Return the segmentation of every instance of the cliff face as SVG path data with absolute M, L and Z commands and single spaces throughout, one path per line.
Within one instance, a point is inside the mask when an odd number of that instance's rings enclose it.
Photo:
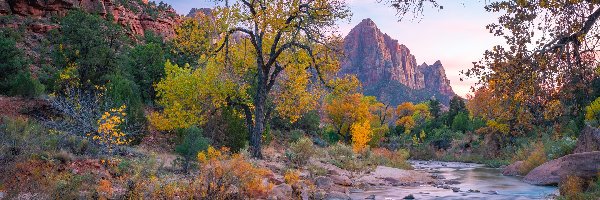
M 3 0 L 0 4 L 0 15 L 13 15 L 17 18 L 27 18 L 31 20 L 39 21 L 43 22 L 52 17 L 66 15 L 68 11 L 77 8 L 89 13 L 95 13 L 105 17 L 112 16 L 116 22 L 130 30 L 130 35 L 143 35 L 145 31 L 152 31 L 167 38 L 172 38 L 175 34 L 174 29 L 180 18 L 176 13 L 174 9 L 167 7 L 156 8 L 156 5 L 147 5 L 147 1 L 140 1 L 130 0 L 123 4 L 116 0 L 7 0 Z M 44 33 L 59 26 L 50 23 L 32 23 L 38 25 L 29 25 L 28 30 L 40 33 Z M 7 27 L 18 26 L 13 23 L 20 23 L 16 20 L 12 22 L 2 22 L 1 27 Z M 147 12 L 147 8 L 159 10 L 158 12 Z
M 385 101 L 392 102 L 398 102 L 402 100 L 413 101 L 420 101 L 427 100 L 433 96 L 440 98 L 444 101 L 455 95 L 446 76 L 444 69 L 440 61 L 437 62 L 433 65 L 424 64 L 420 66 L 416 64 L 416 60 L 408 48 L 386 34 L 382 33 L 371 19 L 364 19 L 355 27 L 350 32 L 344 39 L 344 45 L 345 57 L 342 61 L 341 74 L 356 74 L 363 84 L 366 91 L 376 96 Z M 393 91 L 391 90 L 400 90 L 403 92 Z
M 424 82 L 425 88 L 431 88 L 440 92 L 441 94 L 446 95 L 451 97 L 456 95 L 450 85 L 450 80 L 446 77 L 445 70 L 441 62 L 442 61 L 437 60 L 433 65 L 428 65 L 425 63 L 419 66 L 419 70 L 424 76 Z
M 398 41 L 393 39 L 386 34 L 382 33 L 371 19 L 365 19 L 351 30 L 344 40 L 344 49 L 346 56 L 342 63 L 342 73 L 348 73 L 357 74 L 364 85 L 369 85 L 384 81 L 396 81 L 414 89 L 420 89 L 424 87 L 423 82 L 423 75 L 418 72 L 415 58 L 407 47 L 398 43 Z

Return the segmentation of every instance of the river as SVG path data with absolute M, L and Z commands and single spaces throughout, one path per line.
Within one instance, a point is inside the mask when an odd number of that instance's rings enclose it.
M 489 168 L 479 164 L 452 162 L 424 161 L 410 161 L 415 170 L 425 171 L 442 180 L 451 184 L 437 185 L 379 187 L 365 191 L 356 192 L 351 194 L 351 199 L 370 199 L 372 198 L 385 200 L 402 199 L 410 195 L 416 199 L 503 199 L 547 199 L 558 193 L 556 187 L 548 186 L 537 186 L 528 184 L 521 181 L 519 177 L 505 176 L 501 174 L 502 170 L 497 168 Z

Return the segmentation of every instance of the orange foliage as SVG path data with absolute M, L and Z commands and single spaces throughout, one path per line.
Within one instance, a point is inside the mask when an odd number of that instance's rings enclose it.
M 368 120 L 361 123 L 356 123 L 351 126 L 352 138 L 352 145 L 353 151 L 358 153 L 363 151 L 368 147 L 368 143 L 370 142 L 373 132 L 372 132 L 370 123 Z
M 200 199 L 228 199 L 236 197 L 247 198 L 263 198 L 267 196 L 273 187 L 272 183 L 264 183 L 263 179 L 272 174 L 271 170 L 256 167 L 245 159 L 242 155 L 236 154 L 231 155 L 227 149 L 217 150 L 210 146 L 207 151 L 200 152 L 197 157 L 200 164 L 200 173 L 195 183 L 196 187 L 196 193 L 199 193 Z M 235 194 L 231 194 L 234 187 L 239 191 Z

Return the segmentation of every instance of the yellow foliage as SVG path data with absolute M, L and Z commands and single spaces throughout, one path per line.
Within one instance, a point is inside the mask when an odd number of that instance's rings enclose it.
M 115 145 L 123 145 L 127 144 L 132 141 L 126 138 L 125 133 L 121 130 L 120 126 L 124 121 L 126 115 L 125 110 L 127 106 L 123 105 L 121 107 L 117 108 L 110 109 L 110 111 L 105 112 L 97 122 L 98 124 L 97 135 L 93 135 L 92 139 L 103 145 L 106 145 L 111 151 Z
M 284 179 L 285 183 L 290 184 L 288 185 L 293 185 L 299 182 L 300 180 L 300 175 L 298 171 L 294 170 L 288 170 L 284 175 Z
M 188 66 L 180 67 L 167 61 L 165 68 L 166 77 L 157 84 L 156 87 L 158 102 L 165 109 L 160 113 L 152 113 L 149 117 L 150 123 L 159 130 L 173 130 L 179 128 L 187 128 L 194 125 L 200 125 L 204 124 L 211 108 L 218 108 L 226 104 L 226 99 L 229 97 L 246 96 L 244 92 L 244 87 L 236 86 L 232 79 L 221 77 L 222 73 L 215 63 L 209 62 L 206 67 L 193 70 Z
M 332 123 L 336 130 L 341 134 L 345 136 L 350 132 L 351 125 L 356 123 L 360 123 L 364 121 L 369 120 L 373 117 L 370 111 L 369 99 L 364 97 L 361 93 L 355 93 L 347 96 L 335 97 L 331 99 L 329 103 L 325 105 L 325 110 L 328 116 L 329 123 Z
M 405 133 L 410 133 L 411 130 L 415 127 L 416 123 L 413 118 L 412 116 L 403 116 L 405 117 L 401 117 L 398 121 L 397 119 L 396 125 L 401 126 L 403 126 L 405 129 Z
M 586 120 L 591 126 L 600 127 L 600 97 L 599 97 L 588 106 L 586 107 L 585 112 L 586 110 L 585 117 Z
M 494 120 L 488 120 L 486 124 L 487 126 L 504 134 L 508 134 L 510 130 L 508 124 L 500 123 Z
M 528 173 L 535 168 L 541 165 L 547 161 L 547 158 L 545 153 L 543 144 L 541 143 L 536 143 L 533 150 L 527 158 L 520 167 L 519 170 L 520 174 L 524 175 Z
M 371 129 L 371 126 L 369 121 L 365 121 L 361 123 L 356 123 L 352 124 L 351 128 L 352 138 L 352 147 L 355 153 L 356 152 L 361 152 L 367 148 L 370 141 L 373 133 Z

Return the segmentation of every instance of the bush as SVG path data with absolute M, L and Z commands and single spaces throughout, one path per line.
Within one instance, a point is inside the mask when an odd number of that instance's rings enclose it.
M 230 155 L 227 149 L 217 150 L 210 146 L 206 151 L 200 152 L 197 157 L 200 164 L 200 173 L 195 182 L 194 194 L 200 195 L 194 199 L 212 199 L 216 200 L 227 199 L 249 199 L 266 198 L 273 186 L 272 184 L 264 184 L 263 180 L 272 173 L 267 169 L 256 167 L 239 154 Z
M 36 123 L 26 118 L 16 117 L 18 118 L 2 118 L 0 126 L 0 166 L 6 166 L 6 163 L 14 160 L 19 157 L 28 157 L 35 153 L 40 153 L 43 149 L 44 139 L 46 139 L 42 133 L 44 133 L 43 127 Z
M 38 80 L 33 78 L 29 69 L 29 64 L 25 58 L 23 52 L 16 47 L 16 42 L 6 34 L 4 32 L 0 32 L 0 73 L 0 94 L 14 96 L 33 97 L 37 97 L 44 91 L 44 87 Z
M 575 148 L 577 141 L 578 140 L 570 137 L 563 137 L 556 140 L 557 141 L 551 140 L 549 141 L 544 144 L 546 152 L 547 157 L 551 160 L 554 159 L 561 157 L 568 154 L 572 153 Z
M 376 148 L 371 150 L 372 154 L 370 159 L 369 164 L 375 166 L 380 165 L 397 168 L 402 169 L 412 169 L 412 166 L 406 161 L 409 157 L 409 152 L 403 149 L 399 150 L 393 151 L 383 148 Z
M 16 75 L 11 83 L 9 83 L 9 89 L 7 94 L 11 96 L 20 96 L 30 98 L 39 97 L 44 91 L 45 86 L 41 84 L 39 80 L 33 78 L 28 71 L 23 71 L 16 74 Z
M 341 143 L 337 143 L 334 145 L 330 146 L 327 150 L 329 157 L 328 162 L 336 166 L 346 170 L 353 171 L 364 171 L 366 166 L 358 159 L 358 155 L 355 154 L 351 146 L 346 145 Z
M 543 144 L 541 143 L 536 143 L 532 152 L 530 152 L 529 156 L 525 159 L 519 170 L 520 174 L 524 174 L 523 175 L 528 173 L 535 168 L 541 165 L 547 161 L 547 158 L 545 153 Z
M 584 181 L 582 178 L 575 176 L 568 176 L 562 180 L 559 186 L 560 195 L 572 200 L 583 199 L 582 193 L 584 192 Z
M 202 129 L 195 127 L 191 127 L 180 131 L 182 136 L 183 134 L 183 139 L 182 143 L 176 146 L 175 151 L 182 157 L 181 164 L 184 172 L 187 173 L 191 162 L 195 159 L 198 152 L 206 150 L 209 145 L 209 141 L 202 136 Z
M 134 82 L 120 75 L 113 75 L 109 77 L 109 82 L 106 86 L 106 90 L 105 94 L 111 105 L 111 107 L 118 107 L 122 105 L 127 105 L 126 112 L 127 116 L 123 128 L 129 133 L 128 137 L 132 139 L 135 144 L 139 143 L 143 135 L 143 128 L 146 123 L 144 115 L 142 99 L 141 99 L 138 85 Z
M 301 167 L 305 165 L 306 165 L 310 158 L 314 156 L 317 153 L 316 148 L 313 143 L 311 139 L 307 137 L 303 137 L 297 141 L 290 144 L 289 148 L 286 152 L 286 156 L 288 160 L 289 161 L 294 165 L 297 167 Z

